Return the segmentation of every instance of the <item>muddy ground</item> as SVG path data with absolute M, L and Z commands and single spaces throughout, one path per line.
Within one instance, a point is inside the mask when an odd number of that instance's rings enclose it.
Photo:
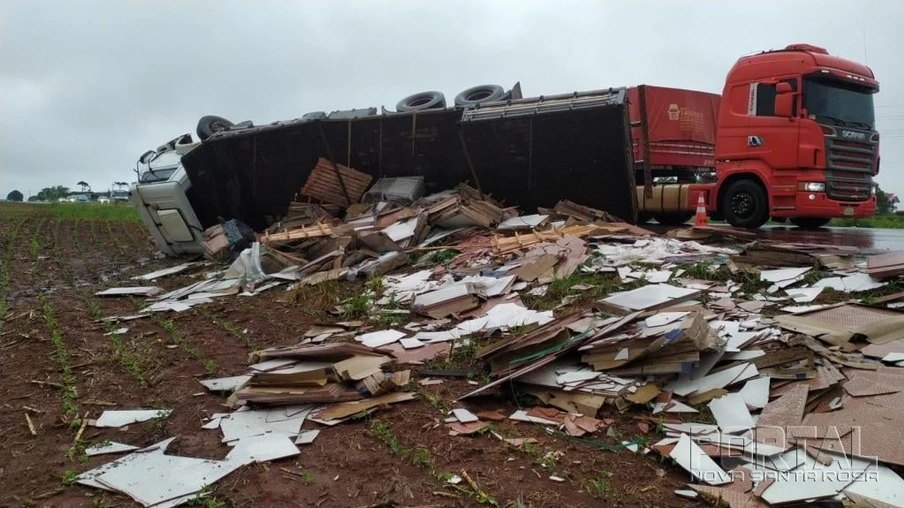
M 83 447 L 109 440 L 144 446 L 178 435 L 169 453 L 220 459 L 228 452 L 219 432 L 200 429 L 206 415 L 223 411 L 223 398 L 205 391 L 199 379 L 243 373 L 250 350 L 294 343 L 344 291 L 299 303 L 286 302 L 287 292 L 278 288 L 254 297 L 230 297 L 181 313 L 169 313 L 114 326 L 98 323 L 100 317 L 133 313 L 143 305 L 141 300 L 95 297 L 94 292 L 175 262 L 159 258 L 143 227 L 138 223 L 50 218 L 36 214 L 0 217 L 0 296 L 7 302 L 0 337 L 0 468 L 0 506 L 131 506 L 135 503 L 123 496 L 71 484 L 75 475 L 116 458 L 110 455 L 86 458 Z M 436 386 L 412 385 L 423 395 L 416 400 L 384 409 L 363 420 L 328 428 L 306 421 L 303 428 L 321 428 L 320 436 L 293 458 L 246 467 L 215 484 L 202 506 L 352 506 L 385 505 L 490 506 L 681 506 L 687 503 L 672 492 L 688 481 L 687 473 L 652 454 L 644 456 L 617 447 L 623 440 L 659 440 L 654 430 L 643 434 L 633 417 L 647 412 L 620 414 L 605 408 L 598 417 L 614 419 L 611 429 L 584 440 L 548 435 L 542 427 L 508 421 L 494 423 L 495 430 L 507 437 L 535 437 L 539 443 L 522 449 L 513 448 L 490 435 L 448 437 L 445 427 L 436 425 L 456 397 L 474 388 L 466 379 L 450 379 Z M 171 418 L 114 429 L 85 428 L 76 442 L 81 420 L 98 417 L 104 409 L 172 408 Z M 508 414 L 526 401 L 507 396 L 503 391 L 465 403 L 473 411 L 497 408 Z M 449 484 L 446 479 L 465 470 L 480 488 Z M 195 281 L 186 275 L 155 281 L 168 290 Z M 117 338 L 103 335 L 117 326 L 128 326 L 128 333 Z

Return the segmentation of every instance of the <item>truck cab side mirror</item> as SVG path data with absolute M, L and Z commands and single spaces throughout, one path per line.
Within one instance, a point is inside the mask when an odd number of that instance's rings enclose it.
M 774 110 L 775 116 L 787 118 L 791 118 L 792 116 L 794 95 L 793 96 L 791 85 L 786 82 L 780 82 L 775 85 L 775 106 Z
M 143 164 L 148 164 L 152 157 L 156 152 L 152 150 L 148 150 L 148 151 L 141 155 L 139 159 L 139 162 Z

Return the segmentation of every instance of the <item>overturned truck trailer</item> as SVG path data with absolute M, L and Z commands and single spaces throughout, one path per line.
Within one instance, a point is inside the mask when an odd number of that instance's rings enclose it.
M 483 103 L 476 106 L 378 114 L 375 108 L 347 111 L 252 127 L 236 126 L 213 134 L 180 157 L 188 183 L 181 186 L 171 182 L 172 191 L 151 193 L 153 184 L 140 184 L 133 188 L 133 204 L 138 207 L 161 248 L 169 254 L 200 252 L 201 231 L 225 219 L 238 219 L 259 232 L 283 217 L 320 157 L 377 177 L 423 176 L 427 193 L 438 192 L 465 182 L 507 205 L 529 210 L 565 199 L 605 210 L 632 223 L 636 217 L 636 198 L 626 88 L 613 89 Z M 187 226 L 162 224 L 167 207 L 185 208 L 187 202 L 191 209 L 166 217 L 171 222 L 182 216 Z M 185 199 L 169 199 L 172 192 L 185 192 Z M 181 230 L 180 238 L 168 238 L 167 231 Z
M 464 181 L 508 205 L 517 205 L 525 209 L 553 205 L 561 198 L 604 209 L 627 220 L 635 220 L 634 186 L 625 89 L 607 90 L 485 104 L 466 109 L 447 109 L 405 113 L 366 114 L 368 110 L 311 121 L 298 120 L 215 134 L 181 159 L 194 189 L 198 218 L 205 227 L 216 223 L 217 217 L 238 218 L 258 231 L 281 217 L 321 156 L 376 177 L 423 176 L 428 193 L 446 190 Z

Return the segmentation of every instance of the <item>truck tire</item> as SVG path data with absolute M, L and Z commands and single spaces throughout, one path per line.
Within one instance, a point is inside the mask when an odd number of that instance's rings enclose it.
M 505 96 L 505 90 L 500 85 L 481 85 L 469 88 L 463 91 L 456 96 L 454 102 L 457 107 L 466 107 L 475 106 L 482 103 L 500 100 Z
M 725 192 L 722 201 L 722 207 L 725 218 L 730 225 L 734 227 L 749 229 L 757 229 L 766 223 L 769 217 L 768 208 L 768 201 L 765 191 L 757 182 L 747 179 L 742 179 L 731 183 Z
M 791 223 L 799 228 L 809 230 L 813 230 L 818 229 L 828 224 L 832 219 L 826 218 L 800 217 L 798 218 L 791 218 L 790 221 Z
M 666 213 L 654 214 L 653 217 L 659 224 L 666 226 L 679 226 L 684 224 L 694 217 L 694 213 Z
M 446 103 L 444 95 L 440 92 L 436 91 L 427 91 L 415 94 L 404 98 L 396 104 L 396 112 L 406 112 L 419 111 L 431 109 L 442 109 L 446 107 Z
M 221 117 L 212 115 L 202 116 L 197 125 L 196 132 L 200 140 L 203 141 L 210 137 L 213 134 L 227 129 L 233 126 L 233 122 Z

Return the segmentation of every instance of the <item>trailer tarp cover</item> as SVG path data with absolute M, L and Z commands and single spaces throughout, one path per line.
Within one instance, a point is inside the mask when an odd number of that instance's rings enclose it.
M 646 101 L 648 129 L 651 142 L 684 140 L 714 145 L 716 141 L 716 130 L 720 99 L 720 95 L 697 91 L 644 85 L 646 92 Z M 627 90 L 630 104 L 630 119 L 640 119 L 640 113 L 637 86 Z
M 192 185 L 189 197 L 204 228 L 217 223 L 218 219 L 239 219 L 258 231 L 283 216 L 293 199 L 305 200 L 298 193 L 320 156 L 377 177 L 423 176 L 427 193 L 440 192 L 465 181 L 507 205 L 518 206 L 528 213 L 538 206 L 554 206 L 561 198 L 602 209 L 631 222 L 635 221 L 636 201 L 625 88 L 484 104 L 477 108 L 432 110 L 415 113 L 396 113 L 340 119 L 296 120 L 217 133 L 181 159 Z

